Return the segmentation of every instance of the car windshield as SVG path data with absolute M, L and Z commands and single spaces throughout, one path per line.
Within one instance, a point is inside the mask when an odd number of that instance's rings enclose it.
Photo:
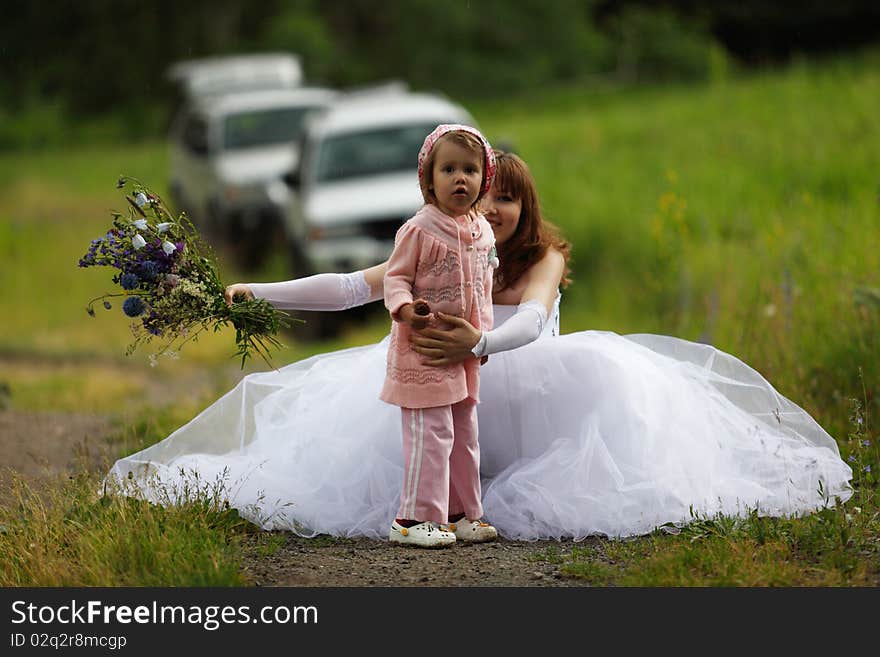
M 223 124 L 223 149 L 228 150 L 242 149 L 272 144 L 294 142 L 300 138 L 306 114 L 314 108 L 306 106 L 296 106 L 238 113 L 226 117 Z
M 408 125 L 363 132 L 342 134 L 327 139 L 321 146 L 318 154 L 315 178 L 318 182 L 330 181 L 402 171 L 416 171 L 418 153 L 426 136 L 435 128 L 438 122 Z

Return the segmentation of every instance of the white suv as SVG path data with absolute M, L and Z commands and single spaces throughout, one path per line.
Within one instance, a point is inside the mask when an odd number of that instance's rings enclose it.
M 269 76 L 264 82 L 271 88 L 254 88 L 256 77 L 250 79 L 251 88 L 241 88 L 248 80 L 224 85 L 220 83 L 222 66 L 214 61 L 209 69 L 211 77 L 205 76 L 205 67 L 183 69 L 179 75 L 188 96 L 176 114 L 171 127 L 170 195 L 178 210 L 186 210 L 214 245 L 234 245 L 245 267 L 254 267 L 269 250 L 275 238 L 283 237 L 283 216 L 290 194 L 281 177 L 297 165 L 298 149 L 306 117 L 310 112 L 327 107 L 338 94 L 330 89 L 287 86 Z M 226 72 L 240 74 L 244 70 L 240 63 Z
M 350 271 L 374 265 L 390 256 L 396 230 L 420 208 L 423 202 L 417 178 L 417 155 L 425 138 L 439 123 L 460 123 L 475 125 L 473 118 L 464 108 L 439 95 L 409 92 L 394 85 L 384 90 L 355 92 L 341 98 L 326 110 L 310 118 L 303 138 L 300 168 L 286 178 L 292 189 L 285 225 L 292 261 L 292 274 L 298 276 L 312 273 Z

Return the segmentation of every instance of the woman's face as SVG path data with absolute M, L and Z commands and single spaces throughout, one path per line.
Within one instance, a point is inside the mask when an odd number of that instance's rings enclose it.
M 521 200 L 502 190 L 497 189 L 494 184 L 480 202 L 480 209 L 493 229 L 497 245 L 502 244 L 511 238 L 515 233 L 519 223 L 522 207 Z

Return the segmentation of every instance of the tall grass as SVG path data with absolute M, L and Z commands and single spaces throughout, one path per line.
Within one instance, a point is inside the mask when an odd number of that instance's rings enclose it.
M 241 573 L 241 554 L 237 543 L 253 528 L 225 505 L 219 495 L 201 495 L 179 505 L 156 506 L 138 498 L 111 494 L 104 491 L 99 477 L 85 473 L 67 482 L 57 482 L 35 492 L 22 480 L 13 485 L 14 504 L 0 507 L 0 586 L 239 586 L 246 583 Z

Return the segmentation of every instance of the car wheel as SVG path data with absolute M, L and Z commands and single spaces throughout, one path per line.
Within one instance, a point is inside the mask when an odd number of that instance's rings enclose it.
M 237 261 L 244 271 L 255 271 L 266 262 L 275 243 L 271 231 L 267 230 L 254 231 L 242 236 L 238 241 L 229 240 L 230 244 L 234 244 Z
M 295 318 L 304 321 L 293 323 L 289 331 L 292 338 L 300 342 L 313 342 L 321 340 L 329 340 L 339 336 L 344 325 L 339 312 L 317 312 L 291 311 L 291 315 Z
M 295 318 L 303 320 L 303 322 L 296 322 L 291 326 L 290 333 L 294 340 L 308 342 L 333 338 L 339 335 L 342 327 L 340 313 L 336 312 L 320 312 L 292 311 L 291 313 Z M 288 248 L 288 267 L 291 278 L 302 278 L 316 273 L 312 267 L 309 260 L 301 246 L 294 241 Z
M 182 187 L 179 182 L 173 181 L 169 183 L 169 199 L 171 203 L 171 208 L 174 214 L 178 214 L 182 212 L 186 204 L 184 196 L 182 192 Z

